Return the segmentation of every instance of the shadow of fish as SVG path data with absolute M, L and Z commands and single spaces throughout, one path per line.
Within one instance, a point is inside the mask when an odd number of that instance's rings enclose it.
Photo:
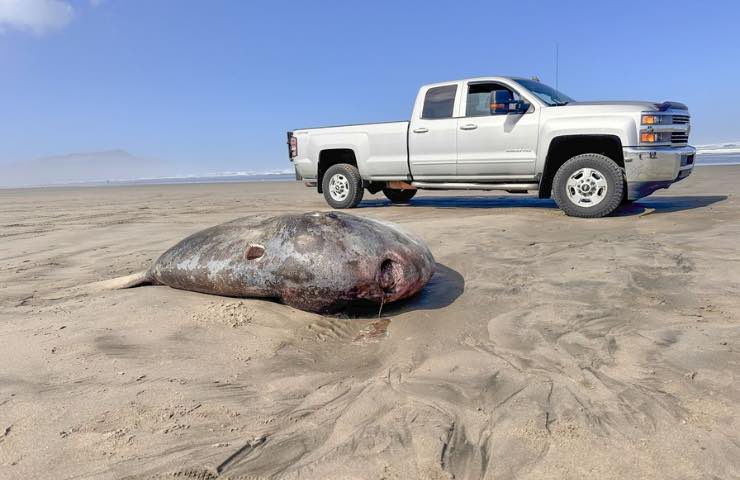
M 290 214 L 268 218 L 246 217 L 207 229 L 189 236 L 168 250 L 156 260 L 148 271 L 114 280 L 116 288 L 125 288 L 148 284 L 160 284 L 180 289 L 233 297 L 251 297 L 274 298 L 298 309 L 316 312 L 332 312 L 354 304 L 371 303 L 382 304 L 409 297 L 421 290 L 434 273 L 435 263 L 426 243 L 391 223 L 338 212 Z

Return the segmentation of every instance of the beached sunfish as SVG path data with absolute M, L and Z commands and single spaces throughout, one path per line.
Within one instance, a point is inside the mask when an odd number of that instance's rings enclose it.
M 433 275 L 435 267 L 433 256 L 424 242 L 391 223 L 338 212 L 289 214 L 272 217 L 246 217 L 206 229 L 186 238 L 162 254 L 146 272 L 128 277 L 119 287 L 130 287 L 148 284 L 160 284 L 180 289 L 233 297 L 251 297 L 274 298 L 298 309 L 316 312 L 332 312 L 353 304 L 391 302 L 411 296 L 420 291 Z

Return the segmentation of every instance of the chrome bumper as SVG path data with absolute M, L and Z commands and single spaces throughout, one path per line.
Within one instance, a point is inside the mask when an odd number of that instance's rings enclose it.
M 696 150 L 690 146 L 683 147 L 627 147 L 623 148 L 625 167 L 625 173 L 628 190 L 628 199 L 635 200 L 648 195 L 659 189 L 667 188 L 672 184 L 687 177 L 693 169 Z

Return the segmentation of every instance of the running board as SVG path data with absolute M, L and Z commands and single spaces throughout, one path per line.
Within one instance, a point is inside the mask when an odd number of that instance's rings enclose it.
M 449 183 L 427 182 L 411 182 L 411 186 L 421 189 L 456 190 L 493 190 L 516 191 L 539 190 L 539 183 Z

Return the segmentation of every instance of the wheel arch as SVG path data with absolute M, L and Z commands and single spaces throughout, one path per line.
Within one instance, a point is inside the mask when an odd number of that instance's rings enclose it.
M 357 157 L 355 151 L 350 148 L 329 148 L 320 151 L 318 157 L 317 184 L 318 192 L 323 194 L 323 189 L 322 185 L 323 181 L 323 177 L 325 173 L 331 166 L 344 163 L 352 165 L 358 168 Z
M 578 155 L 589 153 L 601 154 L 613 160 L 619 167 L 624 168 L 624 162 L 621 139 L 618 135 L 610 134 L 578 134 L 574 135 L 562 135 L 553 138 L 549 145 L 543 170 L 540 180 L 539 198 L 550 198 L 552 191 L 552 183 L 556 172 L 567 160 Z

